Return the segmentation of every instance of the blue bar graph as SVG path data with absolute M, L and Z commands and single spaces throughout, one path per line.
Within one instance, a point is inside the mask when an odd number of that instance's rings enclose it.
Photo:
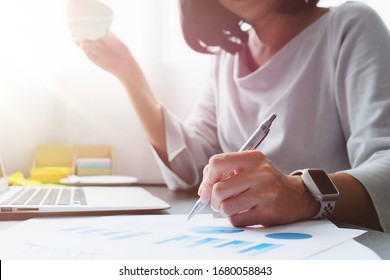
M 78 233 L 79 234 L 87 234 L 91 235 L 104 237 L 110 240 L 121 240 L 128 239 L 143 235 L 150 234 L 150 232 L 134 232 L 126 230 L 114 230 L 106 228 L 99 228 L 84 226 L 86 227 L 79 227 L 67 228 L 61 229 L 62 231 Z
M 150 233 L 147 232 L 138 232 L 134 233 L 129 233 L 122 235 L 114 236 L 109 239 L 113 240 L 120 240 L 129 239 L 135 237 L 145 235 Z
M 247 241 L 233 240 L 234 241 L 230 241 L 226 243 L 225 243 L 215 246 L 215 248 L 217 248 L 232 247 L 237 248 L 251 244 L 252 242 Z
M 204 246 L 205 248 L 224 249 L 234 253 L 243 255 L 252 256 L 256 256 L 266 252 L 277 248 L 281 246 L 280 244 L 262 243 L 257 244 L 253 242 L 249 241 L 237 240 L 229 240 L 225 239 L 206 236 L 179 235 L 175 237 L 162 240 L 155 243 L 158 244 L 166 244 L 170 246 L 177 246 L 181 247 L 192 248 Z
M 265 252 L 276 248 L 282 246 L 278 244 L 261 243 L 261 244 L 256 245 L 245 249 L 240 251 L 238 251 L 238 253 L 243 254 L 249 254 L 253 256 L 261 254 Z
M 178 241 L 190 240 L 198 238 L 194 236 L 184 235 L 180 235 L 182 236 L 179 236 L 172 238 L 164 240 L 157 242 L 155 243 L 160 244 L 171 242 Z
M 203 238 L 199 240 L 195 241 L 190 245 L 187 247 L 195 247 L 211 243 L 219 242 L 224 240 L 225 239 L 213 238 L 208 237 L 210 238 Z
M 283 232 L 281 233 L 275 233 L 267 234 L 266 237 L 275 239 L 294 240 L 307 239 L 312 238 L 312 235 L 307 234 L 303 233 L 284 232 Z

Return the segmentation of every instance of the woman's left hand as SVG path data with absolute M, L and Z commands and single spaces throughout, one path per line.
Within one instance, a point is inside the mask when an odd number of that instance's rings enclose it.
M 205 167 L 203 180 L 199 188 L 199 194 L 202 201 L 210 200 L 212 209 L 219 212 L 222 216 L 229 217 L 229 219 L 234 226 L 247 226 L 260 224 L 265 226 L 291 223 L 296 221 L 308 219 L 316 214 L 319 209 L 319 205 L 312 197 L 299 176 L 290 176 L 283 173 L 277 168 L 272 163 L 265 155 L 257 150 L 248 151 L 215 155 L 210 159 L 209 164 Z
M 137 62 L 134 58 L 129 49 L 116 35 L 109 31 L 105 36 L 99 39 L 95 40 L 87 40 L 79 39 L 75 38 L 76 43 L 84 52 L 89 59 L 98 66 L 107 71 L 117 76 L 120 80 L 131 75 L 129 75 L 130 70 L 138 68 Z

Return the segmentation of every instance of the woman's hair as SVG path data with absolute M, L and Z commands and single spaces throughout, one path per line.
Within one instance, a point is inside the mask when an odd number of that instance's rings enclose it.
M 226 9 L 216 0 L 180 0 L 181 24 L 184 38 L 189 46 L 195 51 L 203 53 L 213 53 L 212 48 L 215 47 L 219 47 L 230 53 L 235 53 L 241 48 L 242 44 L 247 42 L 248 36 L 246 32 L 242 31 L 240 27 L 242 20 L 238 17 Z
M 230 53 L 235 53 L 240 50 L 243 45 L 247 43 L 248 39 L 248 34 L 240 28 L 242 26 L 243 20 L 222 6 L 218 0 L 180 0 L 181 24 L 184 38 L 188 45 L 195 51 L 203 53 L 214 53 L 213 49 L 217 48 L 221 48 Z M 311 6 L 316 5 L 320 0 L 310 0 L 306 3 Z

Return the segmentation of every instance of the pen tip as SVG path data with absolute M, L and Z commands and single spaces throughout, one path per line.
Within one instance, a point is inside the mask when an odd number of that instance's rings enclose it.
M 189 215 L 186 220 L 187 223 L 191 218 Z

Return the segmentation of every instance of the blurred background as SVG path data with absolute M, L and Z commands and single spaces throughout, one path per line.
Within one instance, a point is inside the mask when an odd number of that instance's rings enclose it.
M 89 61 L 84 54 L 75 44 L 66 25 L 66 0 L 0 0 L 0 154 L 8 174 L 21 170 L 27 177 L 33 160 L 35 148 L 39 145 L 54 143 L 81 145 L 113 145 L 114 174 L 136 176 L 140 181 L 152 183 L 162 182 L 161 176 L 152 156 L 151 151 L 125 91 L 115 77 L 102 70 Z M 140 64 L 155 94 L 162 103 L 181 118 L 186 118 L 208 79 L 209 56 L 195 53 L 187 47 L 182 39 L 177 4 L 177 0 L 100 0 L 114 10 L 114 18 L 111 30 L 127 44 Z M 387 1 L 379 0 L 363 0 L 375 9 L 390 27 L 390 10 L 385 7 Z M 323 6 L 337 5 L 347 1 L 335 0 L 323 0 L 319 3 Z

